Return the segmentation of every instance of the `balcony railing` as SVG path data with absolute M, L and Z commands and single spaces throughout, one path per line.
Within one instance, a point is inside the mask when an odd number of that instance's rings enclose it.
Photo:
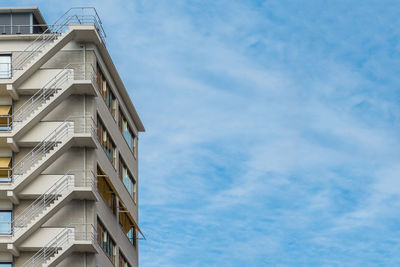
M 75 241 L 90 241 L 94 246 L 97 245 L 96 238 L 97 232 L 95 228 L 92 224 L 70 224 L 63 229 L 49 242 L 40 250 L 31 257 L 28 261 L 21 265 L 21 267 L 36 267 L 41 266 L 44 264 L 48 264 L 56 257 L 64 252 L 69 246 L 73 245 Z
M 47 24 L 26 24 L 14 25 L 1 24 L 0 27 L 0 33 L 1 35 L 20 34 L 40 34 L 47 30 L 48 26 Z
M 96 83 L 96 71 L 91 63 L 71 63 L 67 65 L 50 80 L 44 87 L 39 90 L 23 104 L 11 115 L 0 115 L 0 131 L 10 131 L 14 128 L 19 126 L 31 116 L 35 112 L 39 111 L 42 106 L 50 101 L 52 96 L 54 96 L 58 91 L 62 90 L 64 85 L 74 80 L 91 80 L 94 86 Z M 1 68 L 1 63 L 0 64 L 0 70 Z
M 48 101 L 51 96 L 55 94 L 57 90 L 61 90 L 59 89 L 68 82 L 75 80 L 91 80 L 94 85 L 96 81 L 96 73 L 94 68 L 91 63 L 70 63 L 64 67 L 64 69 L 57 73 L 43 88 L 38 91 L 20 107 L 14 112 L 12 120 L 12 124 L 15 125 L 22 122 L 32 114 L 36 110 L 46 102 Z
M 47 29 L 41 34 L 33 41 L 21 52 L 17 56 L 13 58 L 12 70 L 21 70 L 29 62 L 51 42 L 57 40 L 58 37 L 68 29 L 70 25 L 93 25 L 97 31 L 104 44 L 105 42 L 106 35 L 103 28 L 102 23 L 95 8 L 91 7 L 76 7 L 70 9 L 66 12 L 53 24 L 47 25 Z
M 71 116 L 63 122 L 37 145 L 20 160 L 14 164 L 13 168 L 9 170 L 10 176 L 8 178 L 8 182 L 15 183 L 19 181 L 25 174 L 39 166 L 39 161 L 43 160 L 49 153 L 57 148 L 57 147 L 70 138 L 75 134 L 84 133 L 89 133 L 95 139 L 97 139 L 96 128 L 97 130 L 96 124 L 91 116 L 83 116 Z M 6 179 L 4 176 L 2 179 Z

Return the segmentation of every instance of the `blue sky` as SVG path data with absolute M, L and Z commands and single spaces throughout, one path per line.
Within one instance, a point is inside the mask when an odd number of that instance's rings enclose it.
M 399 71 L 400 67 L 400 3 L 396 1 L 340 1 L 305 0 L 301 1 L 154 1 L 79 1 L 17 1 L 21 5 L 38 5 L 50 24 L 71 6 L 95 6 L 102 18 L 108 37 L 107 44 L 110 52 L 147 130 L 140 138 L 140 225 L 148 240 L 140 242 L 140 266 L 400 266 L 400 181 L 399 177 L 400 139 Z M 2 5 L 10 5 L 11 1 L 0 1 Z

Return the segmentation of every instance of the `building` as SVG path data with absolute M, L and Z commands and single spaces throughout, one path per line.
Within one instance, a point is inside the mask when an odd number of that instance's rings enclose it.
M 37 7 L 0 8 L 0 266 L 22 266 L 26 267 L 49 266 L 96 266 L 100 267 L 115 266 L 138 266 L 138 239 L 143 237 L 138 226 L 138 135 L 144 128 L 106 48 L 104 31 L 99 17 L 94 8 L 72 8 L 53 24 L 47 25 Z

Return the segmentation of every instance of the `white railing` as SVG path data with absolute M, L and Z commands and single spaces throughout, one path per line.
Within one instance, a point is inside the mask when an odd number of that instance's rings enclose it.
M 17 235 L 20 231 L 25 229 L 39 216 L 48 208 L 57 202 L 59 199 L 64 197 L 74 190 L 76 188 L 89 187 L 93 189 L 91 190 L 96 190 L 97 178 L 96 180 L 95 176 L 92 171 L 86 170 L 73 170 L 69 171 L 58 180 L 43 194 L 34 201 L 19 214 L 14 218 L 11 224 L 13 230 L 12 232 L 13 236 Z M 10 228 L 7 226 L 3 226 L 3 228 Z
M 97 75 L 95 69 L 91 63 L 71 63 L 67 65 L 59 72 L 42 88 L 38 91 L 29 99 L 14 112 L 10 119 L 11 123 L 9 126 L 10 129 L 19 125 L 23 122 L 29 117 L 44 104 L 48 102 L 57 92 L 63 89 L 63 85 L 73 80 L 91 80 L 95 85 Z
M 13 70 L 18 70 L 23 69 L 24 65 L 32 59 L 38 52 L 42 51 L 47 44 L 57 39 L 60 34 L 66 31 L 66 30 L 70 25 L 79 24 L 94 25 L 102 40 L 105 44 L 105 38 L 106 36 L 100 19 L 95 8 L 91 7 L 79 7 L 75 8 L 71 8 L 58 19 L 55 23 L 51 25 L 46 25 L 49 27 L 32 42 L 28 46 L 28 47 L 17 56 L 13 60 Z
M 36 267 L 43 266 L 43 264 L 47 264 L 59 254 L 64 252 L 62 251 L 75 243 L 75 241 L 91 241 L 95 246 L 96 242 L 96 231 L 95 227 L 91 224 L 71 224 L 63 229 L 48 243 L 40 250 L 31 257 L 28 261 L 21 265 L 21 267 Z
M 71 116 L 53 131 L 20 160 L 14 165 L 11 171 L 12 173 L 12 179 L 10 179 L 12 183 L 16 183 L 27 173 L 38 165 L 40 164 L 40 160 L 44 159 L 47 154 L 56 149 L 60 145 L 77 133 L 90 133 L 96 139 L 96 124 L 91 116 Z
M 46 24 L 1 24 L 0 27 L 0 33 L 1 35 L 16 34 L 40 34 L 48 28 L 48 25 Z

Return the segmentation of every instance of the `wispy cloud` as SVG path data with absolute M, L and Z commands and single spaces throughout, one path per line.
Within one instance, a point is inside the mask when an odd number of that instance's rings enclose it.
M 108 47 L 148 131 L 140 137 L 140 223 L 149 240 L 140 244 L 140 261 L 143 266 L 207 266 L 330 265 L 398 265 L 399 236 L 399 168 L 400 144 L 398 135 L 399 123 L 399 30 L 398 13 L 400 6 L 397 1 L 251 1 L 245 2 L 221 1 L 88 1 L 99 9 L 109 38 Z M 49 16 L 73 5 L 83 5 L 83 1 L 62 2 L 57 8 L 48 5 L 51 1 L 39 1 L 40 6 Z

